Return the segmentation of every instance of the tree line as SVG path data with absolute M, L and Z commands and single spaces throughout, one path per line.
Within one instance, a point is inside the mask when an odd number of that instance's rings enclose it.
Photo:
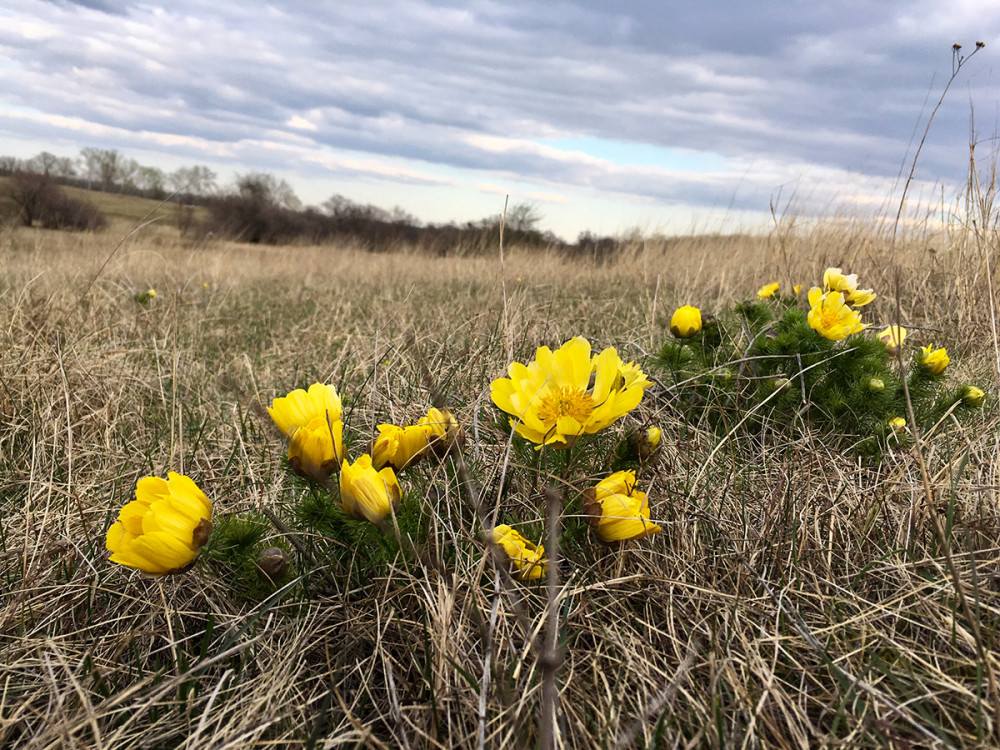
M 426 224 L 399 207 L 388 209 L 356 202 L 337 193 L 318 206 L 305 206 L 285 180 L 263 171 L 237 175 L 232 186 L 219 186 L 213 172 L 206 166 L 184 166 L 170 172 L 141 164 L 117 151 L 87 147 L 76 158 L 62 157 L 44 151 L 28 159 L 0 155 L 0 177 L 9 177 L 7 192 L 23 225 L 69 229 L 98 229 L 107 221 L 93 205 L 69 198 L 59 189 L 59 185 L 175 202 L 183 208 L 177 213 L 181 233 L 209 233 L 251 243 L 284 244 L 296 242 L 350 244 L 376 253 L 403 247 L 444 255 L 459 252 L 470 254 L 495 252 L 503 222 L 505 244 L 544 248 L 576 256 L 585 255 L 604 262 L 618 254 L 621 242 L 583 232 L 575 243 L 567 243 L 555 235 L 538 229 L 543 214 L 531 203 L 514 203 L 502 218 L 498 215 L 465 223 Z M 195 222 L 192 206 L 204 206 L 208 218 Z

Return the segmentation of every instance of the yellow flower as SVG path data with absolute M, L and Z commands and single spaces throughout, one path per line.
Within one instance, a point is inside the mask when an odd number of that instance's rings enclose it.
M 871 290 L 858 290 L 858 282 L 856 274 L 844 275 L 839 268 L 828 268 L 824 273 L 824 287 L 827 292 L 839 292 L 843 294 L 849 304 L 859 307 L 866 305 L 875 299 L 877 295 Z
M 563 448 L 571 446 L 580 435 L 595 433 L 607 427 L 640 404 L 645 389 L 652 384 L 639 367 L 632 363 L 624 364 L 614 348 L 607 348 L 592 358 L 590 343 L 580 336 L 568 341 L 554 352 L 543 346 L 537 350 L 535 360 L 526 365 L 516 362 L 509 364 L 509 377 L 495 379 L 491 385 L 491 398 L 495 405 L 513 417 L 510 421 L 516 433 L 537 444 Z
M 907 331 L 903 326 L 897 325 L 889 325 L 878 334 L 878 339 L 884 344 L 891 355 L 895 356 L 905 340 L 907 336 Z
M 921 365 L 929 372 L 935 375 L 939 375 L 944 372 L 950 361 L 946 348 L 934 349 L 932 344 L 922 347 Z
M 517 531 L 504 523 L 495 527 L 489 535 L 489 540 L 503 549 L 511 564 L 511 575 L 520 580 L 535 580 L 545 575 L 548 561 L 544 557 L 544 546 L 536 545 L 527 540 Z
M 888 424 L 893 433 L 897 434 L 905 430 L 907 426 L 907 423 L 905 419 L 900 417 L 895 417 L 889 420 Z
M 775 282 L 766 285 L 760 288 L 757 293 L 757 296 L 759 300 L 770 298 L 779 290 L 779 282 Z
M 588 522 L 595 528 L 599 536 L 605 541 L 623 541 L 639 539 L 661 531 L 661 527 L 650 521 L 650 513 L 645 493 L 636 490 L 635 471 L 619 471 L 598 483 L 595 488 L 588 488 L 584 493 L 583 510 Z
M 106 533 L 106 548 L 112 552 L 111 561 L 140 570 L 153 576 L 181 572 L 194 561 L 212 531 L 212 503 L 189 477 L 169 471 L 167 480 L 151 476 L 140 479 L 136 487 L 136 499 L 123 506 L 116 521 Z
M 808 320 L 811 327 L 824 337 L 831 340 L 841 340 L 852 334 L 864 330 L 867 326 L 861 322 L 859 313 L 845 304 L 843 295 L 839 292 L 831 292 L 824 294 L 818 287 L 814 287 L 810 290 L 808 298 L 811 309 L 808 315 Z
M 388 465 L 399 471 L 432 452 L 444 456 L 458 436 L 458 425 L 453 416 L 447 411 L 431 408 L 425 416 L 421 418 L 416 425 L 401 427 L 390 424 L 378 425 L 379 433 L 372 447 L 373 465 L 378 468 Z
M 155 289 L 151 288 L 147 291 L 147 296 L 151 298 L 157 296 L 157 292 Z
M 797 284 L 793 285 L 793 292 L 796 296 L 800 294 L 802 290 L 802 285 L 800 284 Z
M 342 441 L 342 404 L 334 386 L 315 383 L 308 390 L 296 389 L 284 397 L 274 399 L 268 411 L 277 427 L 290 438 L 288 454 L 291 466 L 299 474 L 318 481 L 324 481 L 339 468 L 344 456 Z
M 341 505 L 344 511 L 355 518 L 376 523 L 390 514 L 398 505 L 402 495 L 401 488 L 392 468 L 386 467 L 378 471 L 373 467 L 371 458 L 367 453 L 357 459 L 353 465 L 344 459 L 341 469 L 340 478 Z
M 646 431 L 646 443 L 650 452 L 657 450 L 660 446 L 662 435 L 661 428 L 654 426 L 648 428 Z
M 693 306 L 687 305 L 679 308 L 673 313 L 670 323 L 670 329 L 672 334 L 678 338 L 690 338 L 697 334 L 702 328 L 702 317 L 700 309 Z
M 962 391 L 962 400 L 965 405 L 971 407 L 977 407 L 981 406 L 985 397 L 985 394 L 983 390 L 973 385 L 966 385 Z

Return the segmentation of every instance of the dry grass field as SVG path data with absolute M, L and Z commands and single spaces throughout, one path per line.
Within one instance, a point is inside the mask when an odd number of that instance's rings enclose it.
M 891 229 L 861 220 L 757 236 L 703 236 L 637 244 L 614 263 L 601 265 L 509 248 L 504 258 L 365 253 L 337 247 L 267 247 L 178 238 L 176 230 L 152 224 L 123 241 L 132 226 L 119 222 L 100 234 L 71 234 L 7 227 L 0 234 L 0 746 L 31 748 L 459 747 L 528 748 L 550 730 L 561 748 L 662 748 L 980 747 L 1000 745 L 1000 423 L 997 411 L 998 235 L 955 221 L 944 234 L 918 226 L 890 242 Z M 549 598 L 545 584 L 502 577 L 482 541 L 483 517 L 516 520 L 539 539 L 546 510 L 535 454 L 506 432 L 488 390 L 509 364 L 580 334 L 657 374 L 652 356 L 669 337 L 670 312 L 684 303 L 712 311 L 753 296 L 765 282 L 816 284 L 828 265 L 849 269 L 880 294 L 865 316 L 886 324 L 896 309 L 912 331 L 929 331 L 952 355 L 951 379 L 978 383 L 987 391 L 986 406 L 963 423 L 949 417 L 916 444 L 864 462 L 816 425 L 717 432 L 686 421 L 669 389 L 654 385 L 624 425 L 659 424 L 665 441 L 643 477 L 659 534 L 620 546 L 600 545 L 587 535 L 566 542 L 555 599 L 559 648 L 551 653 L 542 644 Z M 335 384 L 345 400 L 345 423 L 356 436 L 373 436 L 377 423 L 417 419 L 439 391 L 467 434 L 461 456 L 422 464 L 401 477 L 407 506 L 422 519 L 424 536 L 371 569 L 361 546 L 327 559 L 317 532 L 296 524 L 294 508 L 309 498 L 309 486 L 288 472 L 283 441 L 263 409 L 275 397 L 317 381 Z M 248 596 L 207 559 L 186 574 L 155 579 L 109 562 L 104 534 L 142 476 L 186 472 L 213 498 L 216 517 L 269 513 L 283 522 L 267 538 L 295 537 L 302 550 L 287 581 L 271 595 Z M 548 672 L 558 688 L 558 720 L 546 726 L 541 687 Z M 145 304 L 134 298 L 152 287 L 158 294 Z M 583 467 L 576 474 L 598 476 L 604 466 Z

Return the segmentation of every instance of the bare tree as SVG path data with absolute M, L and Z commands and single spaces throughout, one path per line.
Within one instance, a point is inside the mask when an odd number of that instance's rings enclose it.
M 268 173 L 249 173 L 245 175 L 237 175 L 236 185 L 237 191 L 241 197 L 258 201 L 265 205 L 293 210 L 300 208 L 302 204 L 287 181 Z
M 143 195 L 150 198 L 161 199 L 165 197 L 166 193 L 165 186 L 167 178 L 163 170 L 155 167 L 145 166 L 140 166 L 135 176 L 134 182 Z
M 25 166 L 27 170 L 47 176 L 52 175 L 59 162 L 59 157 L 47 151 L 43 151 L 28 160 Z
M 178 168 L 167 177 L 168 182 L 175 192 L 182 194 L 198 196 L 204 196 L 212 194 L 216 189 L 216 176 L 207 166 L 195 166 Z
M 80 158 L 86 178 L 92 182 L 97 182 L 101 190 L 109 192 L 115 187 L 119 179 L 123 158 L 116 150 L 108 150 L 88 147 L 81 150 Z

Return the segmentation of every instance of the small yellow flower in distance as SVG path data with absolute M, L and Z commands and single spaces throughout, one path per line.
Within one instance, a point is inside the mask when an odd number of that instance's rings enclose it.
M 348 514 L 358 519 L 377 523 L 394 511 L 400 501 L 402 494 L 401 488 L 392 468 L 386 467 L 378 471 L 373 467 L 371 455 L 365 454 L 357 459 L 353 465 L 344 459 L 341 469 L 340 478 L 340 491 L 342 508 Z
M 935 375 L 939 375 L 944 372 L 950 361 L 946 348 L 934 349 L 933 345 L 928 345 L 922 348 L 921 365 L 929 372 Z
M 894 356 L 898 353 L 899 349 L 907 337 L 907 331 L 903 326 L 897 325 L 889 325 L 878 334 L 878 338 L 886 347 L 889 353 Z
M 796 284 L 794 285 L 793 286 L 793 292 L 796 296 L 800 294 L 803 288 L 801 284 Z
M 544 557 L 544 546 L 536 545 L 527 540 L 516 530 L 505 524 L 501 524 L 495 527 L 488 535 L 489 541 L 503 549 L 511 565 L 510 575 L 520 580 L 536 580 L 545 575 L 548 561 Z
M 580 435 L 595 433 L 607 427 L 638 406 L 646 388 L 653 384 L 635 363 L 624 364 L 614 348 L 609 347 L 592 357 L 590 343 L 585 339 L 577 337 L 568 341 L 555 351 L 543 346 L 537 350 L 535 360 L 526 365 L 516 362 L 511 363 L 508 368 L 509 377 L 499 378 L 491 383 L 491 398 L 495 405 L 513 417 L 510 422 L 517 434 L 541 446 L 550 445 L 555 448 L 569 448 Z
M 150 476 L 139 480 L 136 487 L 136 499 L 123 507 L 116 522 L 110 527 L 106 535 L 106 548 L 112 552 L 111 561 L 157 576 L 172 573 L 183 572 L 196 558 L 212 531 L 212 503 L 189 477 L 169 471 L 167 479 Z
M 619 471 L 598 483 L 595 487 L 589 488 L 584 492 L 583 511 L 589 523 L 603 540 L 609 542 L 639 539 L 661 531 L 661 527 L 650 521 L 650 513 L 645 493 L 636 490 L 635 471 Z
M 839 268 L 828 268 L 824 273 L 824 287 L 827 292 L 839 292 L 843 294 L 848 303 L 857 307 L 867 305 L 877 297 L 872 289 L 858 290 L 858 282 L 856 274 L 844 275 Z
M 316 383 L 307 390 L 296 389 L 284 397 L 276 398 L 267 409 L 273 421 L 282 432 L 290 438 L 288 456 L 293 469 L 299 474 L 322 482 L 339 468 L 344 456 L 342 441 L 342 403 L 334 386 Z
M 962 400 L 965 405 L 971 407 L 977 407 L 981 406 L 985 398 L 985 394 L 983 390 L 973 385 L 967 385 L 963 388 L 962 395 Z
M 759 300 L 770 298 L 779 290 L 779 282 L 775 282 L 766 285 L 760 288 L 757 293 L 757 296 Z
M 679 308 L 673 313 L 670 323 L 670 328 L 671 332 L 675 337 L 685 339 L 690 338 L 697 334 L 702 328 L 702 317 L 700 309 L 693 306 L 687 305 Z
M 147 296 L 151 298 L 157 296 L 157 292 L 155 289 L 151 288 L 147 291 Z
M 888 424 L 893 433 L 897 434 L 905 430 L 907 426 L 907 423 L 905 419 L 900 417 L 894 417 L 888 421 Z
M 810 290 L 808 298 L 811 309 L 808 315 L 808 321 L 811 327 L 824 337 L 831 340 L 841 340 L 852 334 L 864 330 L 867 326 L 861 323 L 860 314 L 856 311 L 851 309 L 844 301 L 843 293 L 837 292 L 831 292 L 824 294 L 818 287 L 814 287 Z

